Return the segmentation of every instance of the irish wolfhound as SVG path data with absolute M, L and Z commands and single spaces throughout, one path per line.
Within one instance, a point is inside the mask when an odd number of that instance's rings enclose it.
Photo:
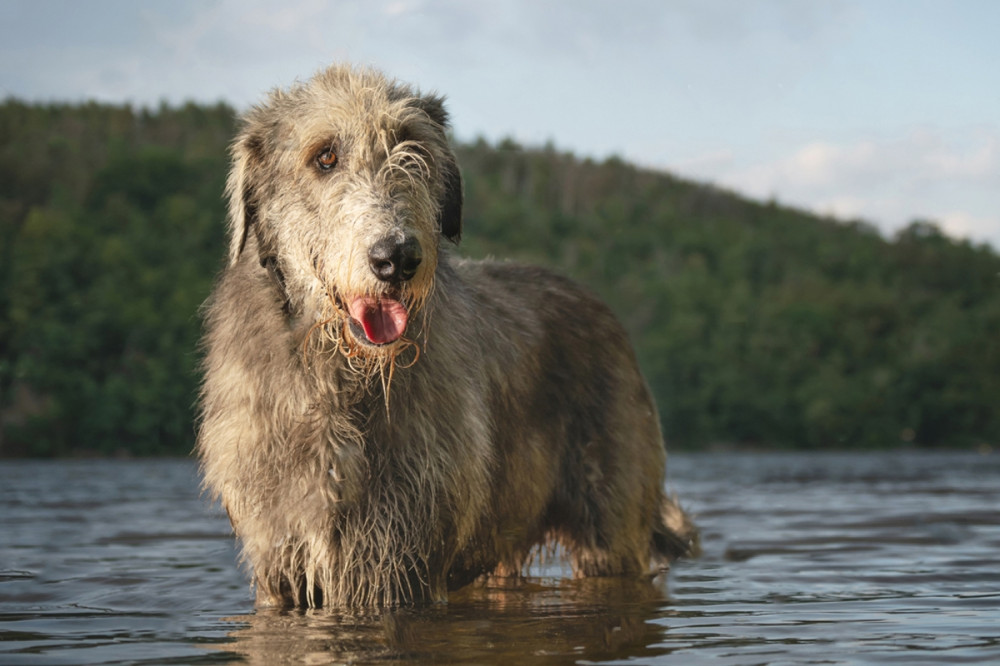
M 206 486 L 223 500 L 255 583 L 259 604 L 392 605 L 445 598 L 448 592 L 483 575 L 517 576 L 539 544 L 561 544 L 578 576 L 642 575 L 688 552 L 695 540 L 695 528 L 664 491 L 665 452 L 655 409 L 623 329 L 606 306 L 578 285 L 536 267 L 452 259 L 440 241 L 458 242 L 462 227 L 462 180 L 446 135 L 447 117 L 441 100 L 367 70 L 333 67 L 290 89 L 276 91 L 248 113 L 233 147 L 228 187 L 231 240 L 229 262 L 206 306 L 205 360 L 198 445 Z

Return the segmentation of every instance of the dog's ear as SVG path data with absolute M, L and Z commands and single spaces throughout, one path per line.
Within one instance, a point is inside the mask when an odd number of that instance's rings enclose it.
M 449 126 L 449 115 L 444 105 L 444 97 L 436 94 L 419 94 L 412 98 L 413 105 L 423 111 L 432 121 L 438 125 L 443 133 L 446 133 Z
M 440 203 L 438 220 L 442 235 L 450 241 L 457 245 L 460 241 L 462 230 L 462 215 L 464 198 L 462 177 L 454 156 L 450 154 L 443 168 L 444 190 Z
M 250 228 L 257 222 L 257 212 L 255 186 L 263 161 L 263 142 L 260 136 L 251 132 L 245 132 L 237 138 L 231 149 L 231 166 L 226 185 L 226 191 L 228 199 L 228 217 L 230 236 L 229 264 L 234 266 L 244 248 Z
M 454 154 L 449 150 L 441 170 L 444 188 L 439 204 L 439 227 L 443 236 L 455 244 L 459 243 L 462 231 L 463 187 L 463 181 Z M 440 129 L 443 139 L 447 144 L 448 138 L 449 118 L 442 95 L 419 95 L 414 100 L 415 106 L 423 111 Z

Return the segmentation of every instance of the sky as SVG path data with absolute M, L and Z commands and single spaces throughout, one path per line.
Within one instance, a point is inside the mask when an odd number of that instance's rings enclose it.
M 933 221 L 953 236 L 1000 247 L 1000 1 L 990 0 L 168 0 L 1 0 L 0 5 L 0 96 L 32 101 L 98 101 L 146 106 L 223 101 L 244 109 L 271 89 L 304 79 L 333 61 L 377 66 L 391 76 L 446 96 L 457 139 L 513 139 L 525 145 L 554 144 L 558 149 L 598 160 L 613 155 L 645 167 L 847 220 L 862 219 L 890 234 L 916 219 Z

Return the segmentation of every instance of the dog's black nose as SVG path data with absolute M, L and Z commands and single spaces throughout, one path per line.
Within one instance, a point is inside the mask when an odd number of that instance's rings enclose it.
M 407 281 L 413 278 L 422 260 L 422 251 L 419 241 L 413 237 L 407 237 L 401 241 L 393 236 L 382 239 L 371 246 L 368 253 L 370 266 L 377 279 L 387 282 L 400 282 Z

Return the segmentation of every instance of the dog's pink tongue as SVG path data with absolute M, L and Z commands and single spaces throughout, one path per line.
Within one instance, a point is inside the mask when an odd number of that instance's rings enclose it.
M 375 344 L 384 344 L 395 341 L 401 337 L 406 327 L 408 320 L 408 313 L 405 307 L 399 301 L 389 298 L 358 297 L 349 304 L 349 312 L 351 317 L 361 324 L 369 341 Z

